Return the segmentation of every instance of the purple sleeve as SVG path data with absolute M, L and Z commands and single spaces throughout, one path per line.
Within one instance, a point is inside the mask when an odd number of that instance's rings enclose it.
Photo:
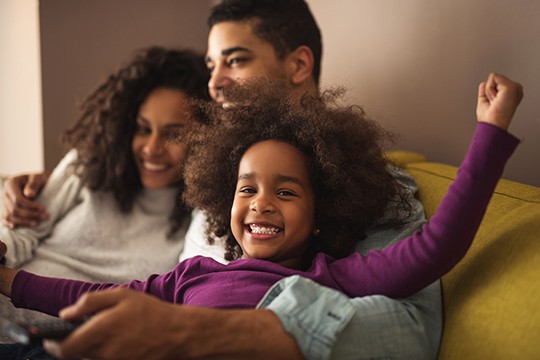
M 189 259 L 187 261 L 179 264 L 171 272 L 160 275 L 152 275 L 144 281 L 134 280 L 127 284 L 95 283 L 73 280 L 45 277 L 26 272 L 22 270 L 17 273 L 12 286 L 11 299 L 12 303 L 17 307 L 21 307 L 46 313 L 56 316 L 61 309 L 74 303 L 85 293 L 119 287 L 128 287 L 134 290 L 148 293 L 167 301 L 176 302 L 175 295 L 175 288 L 179 278 L 183 275 L 183 271 L 186 267 L 185 264 Z
M 371 251 L 364 257 L 358 254 L 332 262 L 329 266 L 332 275 L 348 295 L 352 297 L 379 294 L 399 298 L 408 296 L 422 289 L 452 269 L 465 255 L 474 238 L 496 185 L 502 174 L 505 164 L 519 143 L 517 139 L 503 130 L 487 123 L 478 123 L 469 149 L 460 167 L 456 178 L 429 223 L 409 237 L 381 251 Z

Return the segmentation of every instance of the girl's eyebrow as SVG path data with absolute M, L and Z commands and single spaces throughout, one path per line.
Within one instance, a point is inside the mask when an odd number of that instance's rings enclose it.
M 249 180 L 255 178 L 255 174 L 252 172 L 253 173 L 248 173 L 242 174 L 238 176 L 238 180 Z
M 291 176 L 279 174 L 275 178 L 280 182 L 291 182 L 296 184 L 303 188 L 304 188 L 303 184 L 302 183 L 298 178 Z M 255 173 L 251 172 L 253 173 L 247 173 L 239 175 L 238 180 L 248 180 L 252 179 L 256 177 Z

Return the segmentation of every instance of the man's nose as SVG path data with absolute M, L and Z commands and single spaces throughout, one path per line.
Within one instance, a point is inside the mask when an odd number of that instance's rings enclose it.
M 215 100 L 222 96 L 222 91 L 233 82 L 224 66 L 219 64 L 214 67 L 212 72 L 208 83 L 208 87 L 211 95 Z

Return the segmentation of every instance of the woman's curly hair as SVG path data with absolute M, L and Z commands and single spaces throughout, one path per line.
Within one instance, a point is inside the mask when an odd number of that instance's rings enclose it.
M 84 185 L 95 191 L 111 192 L 122 212 L 130 212 L 136 197 L 143 188 L 133 155 L 131 146 L 136 128 L 136 117 L 143 102 L 154 89 L 162 87 L 180 90 L 190 97 L 200 99 L 207 99 L 207 83 L 209 76 L 203 57 L 189 50 L 177 50 L 158 47 L 152 47 L 138 51 L 131 61 L 112 74 L 80 103 L 80 118 L 64 132 L 62 140 L 67 147 L 76 149 L 78 154 L 76 165 L 78 173 Z M 173 234 L 180 226 L 189 209 L 180 201 L 180 194 L 183 189 L 182 183 L 179 187 L 178 201 L 170 217 L 171 225 L 169 235 Z
M 320 232 L 315 238 L 313 251 L 321 251 L 338 258 L 350 255 L 356 243 L 364 238 L 366 229 L 377 224 L 388 209 L 392 211 L 390 224 L 399 225 L 412 213 L 406 188 L 396 180 L 389 170 L 389 163 L 384 154 L 383 148 L 387 141 L 393 140 L 393 136 L 367 117 L 359 106 L 339 106 L 338 101 L 345 92 L 341 89 L 327 91 L 321 96 L 304 96 L 300 101 L 285 96 L 284 84 L 259 82 L 231 89 L 227 97 L 235 100 L 225 108 L 210 104 L 199 104 L 199 110 L 207 119 L 207 124 L 195 124 L 187 136 L 188 152 L 184 169 L 185 192 L 184 199 L 188 204 L 204 211 L 208 218 L 207 236 L 211 244 L 216 237 L 225 239 L 226 250 L 225 259 L 230 260 L 241 258 L 242 252 L 230 230 L 231 208 L 235 192 L 240 160 L 248 148 L 258 142 L 268 140 L 279 140 L 294 146 L 307 155 L 311 181 L 315 197 L 315 223 Z

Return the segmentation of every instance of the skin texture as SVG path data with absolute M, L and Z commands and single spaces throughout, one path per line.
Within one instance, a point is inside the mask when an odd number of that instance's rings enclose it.
M 242 21 L 240 22 L 225 22 L 214 25 L 209 34 L 206 61 L 211 74 L 208 86 L 211 97 L 218 102 L 226 102 L 223 92 L 228 86 L 258 77 L 264 77 L 276 80 L 282 80 L 288 85 L 291 92 L 300 96 L 307 92 L 317 92 L 317 87 L 312 77 L 313 61 L 313 55 L 307 46 L 301 46 L 286 56 L 283 60 L 279 60 L 273 47 L 268 43 L 253 34 L 251 21 Z
M 182 129 L 188 122 L 185 104 L 186 97 L 181 91 L 173 89 L 159 88 L 151 92 L 141 106 L 136 120 L 137 128 L 132 141 L 132 148 L 141 181 L 144 187 L 150 189 L 156 189 L 168 187 L 178 182 L 181 176 L 181 164 L 185 154 L 185 146 L 173 140 L 181 134 Z
M 237 186 L 231 211 L 231 229 L 243 252 L 242 258 L 252 258 L 265 259 L 293 269 L 301 266 L 303 257 L 307 250 L 310 238 L 315 231 L 314 219 L 315 201 L 305 157 L 301 152 L 291 145 L 277 141 L 271 140 L 257 143 L 249 148 L 240 161 Z
M 224 98 L 222 90 L 235 82 L 250 79 L 256 76 L 266 76 L 273 79 L 286 79 L 284 62 L 277 60 L 274 48 L 268 43 L 253 35 L 251 31 L 251 26 L 249 22 L 234 23 L 230 21 L 216 25 L 211 29 L 208 40 L 208 49 L 206 57 L 207 65 L 212 75 L 208 85 L 211 97 L 216 101 L 223 102 Z

